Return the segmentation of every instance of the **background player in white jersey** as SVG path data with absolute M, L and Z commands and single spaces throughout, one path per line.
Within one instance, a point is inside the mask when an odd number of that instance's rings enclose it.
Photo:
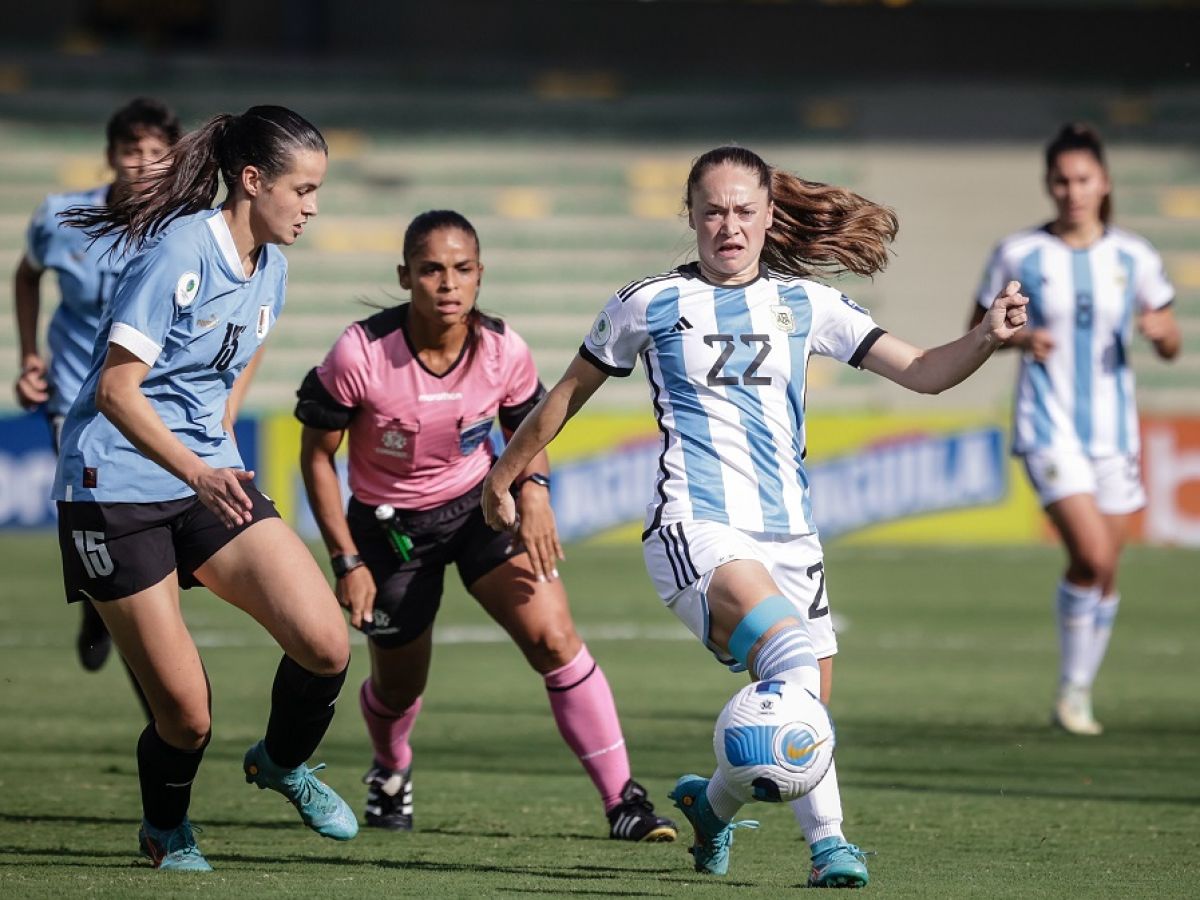
M 1092 713 L 1091 688 L 1106 651 L 1119 603 L 1115 577 L 1120 553 L 1127 538 L 1130 516 L 1146 504 L 1139 467 L 1139 435 L 1133 373 L 1128 364 L 1128 348 L 1135 325 L 1162 359 L 1172 359 L 1180 352 L 1180 332 L 1171 307 L 1174 293 L 1158 254 L 1144 238 L 1111 225 L 1112 188 L 1099 136 L 1088 126 L 1067 124 L 1045 149 L 1046 186 L 1057 210 L 1053 222 L 1006 237 L 993 252 L 977 294 L 972 326 L 983 318 L 990 293 L 1010 279 L 1019 279 L 1029 299 L 1030 325 L 1009 342 L 1023 351 L 1014 406 L 1013 452 L 1022 459 L 1033 486 L 1066 547 L 1069 563 L 1055 595 L 1061 671 L 1052 721 L 1072 733 L 1094 735 L 1102 730 Z
M 179 118 L 164 104 L 151 98 L 136 98 L 113 113 L 107 123 L 105 159 L 114 174 L 112 183 L 87 190 L 48 195 L 36 211 L 28 227 L 26 248 L 14 276 L 14 305 L 19 345 L 19 375 L 14 387 L 17 401 L 25 410 L 40 407 L 48 418 L 53 446 L 57 453 L 62 423 L 89 370 L 102 308 L 110 299 L 125 258 L 112 251 L 113 237 L 95 241 L 79 229 L 70 227 L 60 220 L 57 214 L 75 205 L 99 206 L 143 190 L 150 167 L 163 158 L 180 137 Z M 89 672 L 101 669 L 109 654 L 112 643 L 102 621 L 90 603 L 83 601 L 81 625 L 76 644 L 80 662 Z M 60 298 L 47 330 L 48 361 L 39 350 L 38 339 L 42 276 L 48 271 L 55 272 Z M 148 716 L 149 712 L 134 680 L 133 685 Z
M 202 661 L 181 614 L 179 589 L 202 584 L 261 623 L 285 651 L 275 677 L 265 738 L 247 750 L 243 765 L 248 782 L 279 791 L 297 808 L 304 823 L 326 837 L 349 840 L 358 830 L 352 811 L 304 764 L 324 736 L 346 674 L 350 649 L 339 608 L 309 551 L 252 483 L 233 440 L 229 400 L 233 386 L 266 337 L 283 306 L 288 266 L 278 244 L 291 245 L 317 210 L 316 195 L 327 168 L 327 144 L 310 122 L 282 107 L 258 105 L 239 116 L 221 115 L 181 140 L 146 192 L 99 208 L 71 209 L 69 221 L 99 236 L 115 235 L 142 251 L 128 262 L 102 318 L 94 363 L 64 426 L 54 493 L 59 507 L 59 537 L 68 599 L 93 601 L 149 701 L 154 716 L 136 745 L 144 817 L 139 835 L 141 850 L 158 868 L 203 871 L 211 869 L 197 847 L 187 815 L 193 781 L 211 734 L 211 696 Z M 229 191 L 222 206 L 211 209 L 221 180 Z
M 564 375 L 518 429 L 484 485 L 483 502 L 489 525 L 507 529 L 515 520 L 508 488 L 532 455 L 540 451 L 610 375 L 627 375 L 641 357 L 663 439 L 660 472 L 642 540 L 647 566 L 661 598 L 721 661 L 761 678 L 793 678 L 828 702 L 836 643 L 830 622 L 821 549 L 811 517 L 807 476 L 803 467 L 805 372 L 811 353 L 827 355 L 882 375 L 916 392 L 937 393 L 961 382 L 1024 323 L 1024 299 L 1015 283 L 1006 286 L 979 327 L 953 343 L 923 351 L 883 332 L 866 312 L 837 290 L 804 277 L 816 271 L 850 271 L 866 276 L 883 269 L 898 224 L 893 213 L 841 188 L 811 183 L 776 169 L 745 148 L 721 147 L 698 157 L 688 176 L 685 198 L 700 260 L 631 284 L 611 298 Z M 844 839 L 837 776 L 833 768 L 814 791 L 792 804 L 812 851 L 811 885 L 858 887 L 869 880 L 862 853 Z M 695 828 L 692 852 L 697 871 L 725 874 L 735 814 L 741 805 L 716 773 L 710 780 L 689 774 L 680 778 L 671 796 Z
M 494 457 L 489 438 L 496 417 L 509 434 L 544 394 L 527 344 L 503 321 L 481 313 L 476 304 L 483 273 L 477 233 L 465 216 L 437 209 L 417 216 L 406 228 L 400 282 L 412 299 L 350 326 L 301 385 L 296 415 L 303 422 L 301 466 L 311 505 L 332 558 L 339 600 L 350 612 L 352 625 L 368 633 L 372 672 L 360 690 L 360 703 L 375 756 L 367 777 L 366 823 L 399 831 L 413 829 L 410 736 L 419 713 L 431 662 L 434 622 L 441 601 L 446 568 L 453 562 L 466 589 L 511 637 L 543 680 L 558 729 L 593 781 L 604 805 L 612 839 L 667 842 L 677 836 L 673 822 L 655 814 L 643 787 L 633 780 L 619 718 L 607 678 L 576 632 L 556 563 L 561 554 L 550 498 L 549 465 L 544 453 L 535 455 L 518 480 L 516 492 L 522 521 L 517 542 L 486 527 L 480 508 L 480 488 Z M 345 435 L 349 435 L 350 508 L 344 507 L 333 458 Z M 382 529 L 376 514 L 384 504 L 395 511 Z

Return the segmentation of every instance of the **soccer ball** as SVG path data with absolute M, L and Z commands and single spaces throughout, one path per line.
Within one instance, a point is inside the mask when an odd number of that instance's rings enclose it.
M 770 680 L 751 683 L 737 692 L 720 713 L 714 733 L 714 748 L 719 767 L 730 790 L 745 801 L 789 802 L 809 792 L 819 784 L 832 764 L 835 741 L 833 725 L 825 707 L 817 697 L 793 681 Z

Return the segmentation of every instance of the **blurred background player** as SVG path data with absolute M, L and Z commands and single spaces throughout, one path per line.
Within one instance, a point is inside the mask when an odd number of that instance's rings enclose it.
M 73 206 L 103 206 L 144 190 L 153 165 L 161 160 L 180 137 L 180 120 L 162 101 L 138 97 L 116 111 L 107 122 L 105 159 L 114 174 L 112 183 L 87 190 L 48 195 L 36 211 L 28 228 L 26 248 L 14 275 L 14 304 L 19 344 L 19 375 L 14 387 L 17 401 L 24 410 L 40 407 L 48 419 L 53 445 L 57 453 L 62 423 L 89 370 L 103 306 L 109 301 L 126 257 L 113 249 L 114 236 L 93 241 L 86 233 L 63 222 L 57 214 Z M 80 662 L 90 672 L 101 668 L 109 655 L 111 640 L 91 602 L 81 602 L 82 620 L 76 644 Z M 60 298 L 47 331 L 48 361 L 38 348 L 41 279 L 48 269 L 56 274 Z M 149 718 L 149 711 L 134 679 L 134 687 Z
M 1120 601 L 1116 583 L 1118 561 L 1129 532 L 1131 516 L 1147 502 L 1140 475 L 1138 418 L 1128 348 L 1134 325 L 1162 359 L 1173 359 L 1180 350 L 1181 334 L 1172 309 L 1174 294 L 1158 252 L 1142 237 L 1112 225 L 1112 188 L 1100 136 L 1087 125 L 1067 124 L 1045 150 L 1045 184 L 1056 210 L 1052 222 L 1008 236 L 995 248 L 977 293 L 972 327 L 983 319 L 992 294 L 1012 278 L 1020 281 L 1029 299 L 1030 327 L 1018 332 L 1008 343 L 1023 350 L 1014 403 L 1013 452 L 1021 458 L 1034 489 L 1065 546 L 1069 562 L 1055 594 L 1060 651 L 1059 685 L 1053 712 L 1053 723 L 1074 734 L 1097 735 L 1103 730 L 1093 716 L 1091 690 L 1107 648 Z
M 965 380 L 1024 322 L 1024 300 L 1013 283 L 1006 286 L 979 327 L 954 342 L 924 352 L 886 333 L 856 304 L 837 290 L 804 278 L 815 271 L 850 271 L 867 277 L 883 268 L 898 224 L 893 213 L 844 189 L 812 183 L 771 167 L 755 154 L 740 147 L 721 147 L 699 156 L 689 172 L 684 197 L 700 260 L 625 286 L 610 299 L 561 380 L 525 419 L 484 483 L 483 500 L 488 524 L 507 530 L 517 521 L 509 486 L 609 376 L 628 376 L 640 356 L 650 383 L 655 414 L 664 440 L 655 494 L 647 510 L 643 547 L 647 568 L 662 600 L 722 662 L 759 679 L 791 678 L 828 703 L 836 641 L 831 622 L 822 551 L 813 522 L 803 459 L 805 377 L 809 356 L 816 352 L 874 372 L 916 392 L 937 393 Z M 863 856 L 842 834 L 842 809 L 835 766 L 815 789 L 791 804 L 812 851 L 811 887 L 862 887 L 869 879 Z M 697 872 L 726 874 L 735 814 L 742 805 L 716 771 L 711 779 L 685 774 L 670 794 L 696 831 L 692 852 Z
M 198 848 L 187 815 L 193 782 L 211 735 L 211 694 L 202 661 L 181 614 L 179 589 L 202 584 L 258 621 L 285 651 L 275 677 L 265 738 L 248 749 L 243 762 L 247 782 L 282 793 L 297 809 L 304 823 L 327 838 L 350 839 L 358 825 L 347 805 L 305 766 L 331 721 L 350 657 L 341 613 L 309 551 L 252 483 L 232 436 L 229 399 L 232 387 L 270 331 L 284 303 L 287 263 L 277 244 L 292 245 L 317 211 L 316 197 L 327 168 L 327 144 L 310 122 L 280 106 L 257 106 L 239 116 L 220 115 L 184 138 L 145 191 L 99 207 L 71 209 L 69 222 L 142 249 L 125 267 L 100 322 L 100 351 L 65 422 L 54 492 L 59 511 L 59 535 L 68 599 L 93 601 L 149 701 L 153 716 L 136 745 L 143 809 L 139 846 L 157 868 L 202 871 L 211 868 Z M 221 180 L 229 192 L 221 207 L 211 209 Z
M 398 280 L 412 300 L 351 325 L 300 387 L 296 415 L 303 424 L 301 467 L 312 508 L 331 557 L 339 602 L 350 611 L 351 625 L 368 633 L 372 672 L 360 689 L 360 703 L 375 754 L 367 777 L 366 824 L 403 831 L 412 829 L 411 733 L 421 707 L 431 659 L 434 621 L 441 601 L 445 568 L 454 563 L 467 590 L 509 635 L 544 681 L 558 731 L 586 770 L 603 800 L 611 838 L 633 841 L 671 841 L 677 836 L 674 823 L 655 814 L 643 787 L 631 778 L 626 746 L 608 680 L 576 632 L 556 563 L 562 556 L 550 502 L 549 464 L 544 452 L 532 455 L 513 486 L 520 520 L 515 539 L 487 528 L 480 507 L 481 484 L 494 459 L 489 437 L 495 417 L 509 435 L 544 394 L 527 344 L 501 320 L 480 313 L 476 303 L 483 272 L 476 229 L 461 214 L 445 210 L 422 213 L 406 229 Z M 345 513 L 333 457 L 348 432 L 350 498 Z M 376 518 L 377 508 L 385 504 L 398 510 L 388 534 Z

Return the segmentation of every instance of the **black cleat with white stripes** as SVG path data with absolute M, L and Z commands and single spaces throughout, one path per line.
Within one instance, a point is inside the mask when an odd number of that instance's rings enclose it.
M 677 826 L 669 819 L 655 815 L 653 804 L 649 802 L 647 791 L 638 783 L 631 778 L 622 789 L 621 802 L 607 813 L 610 826 L 610 839 L 637 842 L 673 842 L 677 836 Z
M 365 816 L 367 826 L 399 831 L 411 831 L 413 827 L 413 794 L 411 768 L 400 770 L 392 770 L 375 763 L 362 779 L 368 787 Z

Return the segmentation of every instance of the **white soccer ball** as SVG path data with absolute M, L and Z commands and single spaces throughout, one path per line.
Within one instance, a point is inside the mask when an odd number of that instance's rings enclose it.
M 788 802 L 808 793 L 820 783 L 832 763 L 835 743 L 834 727 L 825 707 L 817 697 L 796 682 L 781 680 L 752 682 L 737 692 L 720 713 L 714 733 L 714 749 L 720 769 L 730 789 L 745 801 Z

